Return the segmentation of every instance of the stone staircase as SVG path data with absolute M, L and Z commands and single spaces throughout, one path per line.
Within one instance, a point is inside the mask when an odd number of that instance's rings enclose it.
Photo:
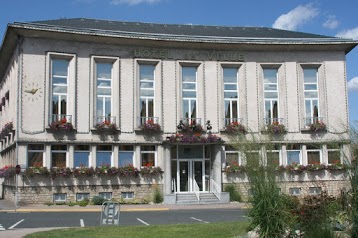
M 199 201 L 194 193 L 187 193 L 185 194 L 176 194 L 176 204 L 203 204 L 220 203 L 220 200 L 212 193 L 200 193 L 199 196 Z

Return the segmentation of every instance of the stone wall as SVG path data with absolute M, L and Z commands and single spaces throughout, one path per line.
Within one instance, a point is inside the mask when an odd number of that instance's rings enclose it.
M 112 199 L 119 200 L 122 192 L 133 192 L 134 194 L 133 200 L 143 200 L 152 201 L 154 190 L 158 186 L 161 192 L 163 186 L 160 176 L 150 176 L 145 183 L 143 178 L 123 179 L 116 177 L 109 177 L 107 176 L 99 178 L 58 178 L 52 179 L 48 177 L 36 176 L 34 178 L 28 179 L 25 178 L 19 181 L 18 192 L 19 205 L 34 204 L 41 204 L 53 202 L 53 195 L 57 193 L 66 193 L 66 202 L 76 202 L 76 193 L 89 193 L 91 198 L 98 195 L 102 192 L 112 192 Z M 16 189 L 14 181 L 7 180 L 4 185 L 4 199 L 12 201 L 15 201 L 15 191 Z

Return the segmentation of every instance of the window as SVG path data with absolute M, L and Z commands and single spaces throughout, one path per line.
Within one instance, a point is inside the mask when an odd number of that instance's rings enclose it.
M 315 123 L 318 119 L 319 121 L 319 99 L 318 84 L 318 80 L 317 73 L 318 75 L 318 70 L 314 68 L 306 68 L 308 69 L 303 69 L 304 79 L 304 94 L 305 116 L 305 125 L 308 126 L 313 123 Z
M 264 79 L 263 83 L 264 95 L 264 112 L 265 124 L 271 124 L 274 122 L 279 122 L 278 120 L 279 116 L 278 107 L 279 96 L 278 89 L 278 69 L 263 69 L 263 75 Z
M 224 96 L 225 118 L 225 126 L 233 122 L 239 122 L 239 101 L 238 72 L 238 68 L 234 68 L 224 67 L 223 70 L 224 92 Z
M 300 195 L 301 191 L 301 188 L 289 188 L 289 194 L 295 196 L 296 196 Z
M 100 197 L 107 200 L 111 200 L 112 198 L 112 192 L 100 192 L 99 194 L 99 198 Z
M 239 158 L 239 153 L 234 147 L 230 146 L 225 146 L 226 165 L 227 166 L 228 166 L 233 163 L 237 163 L 241 165 L 240 156 Z
M 108 121 L 113 122 L 111 118 L 112 112 L 112 74 L 113 64 L 111 63 L 101 63 L 97 62 L 96 65 L 96 89 L 97 97 L 96 95 L 97 101 L 96 105 L 97 119 L 97 123 L 101 123 L 104 121 Z
M 43 167 L 43 161 L 45 149 L 43 144 L 29 144 L 27 147 L 28 153 L 27 151 L 28 161 L 28 167 Z
M 182 69 L 182 94 L 183 112 L 182 116 L 186 119 L 195 118 L 197 117 L 197 68 L 192 66 L 183 66 Z
M 90 146 L 88 145 L 75 145 L 74 150 L 74 167 L 89 167 L 90 150 Z
M 51 149 L 52 167 L 63 168 L 67 167 L 66 166 L 67 156 L 67 145 L 53 145 L 52 144 Z
M 69 65 L 70 61 L 66 59 L 51 59 L 51 80 L 52 86 L 51 90 L 52 94 L 52 109 L 51 122 L 56 121 L 63 119 L 69 119 L 66 115 L 68 111 L 68 103 L 69 69 Z
M 308 145 L 306 146 L 307 162 L 309 164 L 321 164 L 322 151 L 320 145 L 316 145 L 312 144 L 314 145 Z
M 139 74 L 140 94 L 140 125 L 144 124 L 147 120 L 153 120 L 154 114 L 154 109 L 155 87 L 155 65 L 147 65 L 141 64 L 143 65 L 139 65 Z
M 301 154 L 301 146 L 298 144 L 290 144 L 286 146 L 287 156 L 287 164 L 290 165 L 295 163 L 296 164 L 302 164 L 301 161 L 302 161 Z
M 156 158 L 156 146 L 152 145 L 144 145 L 142 146 L 141 147 L 141 166 L 155 166 Z
M 275 144 L 268 147 L 266 147 L 267 157 L 267 163 L 268 165 L 279 166 L 281 163 L 281 145 L 280 145 Z
M 328 159 L 328 164 L 340 164 L 342 162 L 341 159 L 341 145 L 337 144 L 329 144 L 327 145 Z
M 81 201 L 85 199 L 88 199 L 89 201 L 90 197 L 90 193 L 77 193 L 76 196 L 76 201 Z
M 65 193 L 57 193 L 53 194 L 53 199 L 54 203 L 57 203 L 62 202 L 60 203 L 66 202 L 67 194 Z
M 122 192 L 121 194 L 121 198 L 124 199 L 133 199 L 134 197 L 134 192 Z
M 119 161 L 118 163 L 120 168 L 121 167 L 128 165 L 133 165 L 134 151 L 134 147 L 131 145 L 120 145 L 119 148 Z
M 111 166 L 112 164 L 112 146 L 110 145 L 99 145 L 97 146 L 96 161 L 96 166 L 99 167 L 102 165 L 107 165 Z
M 309 187 L 309 193 L 312 195 L 317 195 L 321 194 L 322 189 L 320 188 L 322 187 Z

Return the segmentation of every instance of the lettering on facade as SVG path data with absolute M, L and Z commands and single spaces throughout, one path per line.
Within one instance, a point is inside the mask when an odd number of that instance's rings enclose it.
M 205 52 L 202 52 L 204 53 L 204 57 L 211 61 L 244 61 L 244 54 L 243 54 L 239 52 L 226 52 L 209 51 Z M 163 59 L 174 59 L 170 51 L 168 50 L 143 49 L 134 49 L 134 57 L 137 58 L 142 58 Z M 197 60 L 199 55 L 203 55 L 202 54 L 201 52 L 200 54 L 191 52 L 187 52 L 183 55 L 183 59 L 188 60 Z

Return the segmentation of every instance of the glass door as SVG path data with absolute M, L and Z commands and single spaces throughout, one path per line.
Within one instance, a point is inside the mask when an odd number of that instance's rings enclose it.
M 189 161 L 178 161 L 179 163 L 177 174 L 178 174 L 178 182 L 179 184 L 177 185 L 179 189 L 178 188 L 178 192 L 188 192 L 190 191 L 189 176 Z
M 205 165 L 204 160 L 188 160 L 180 161 L 179 159 L 178 163 L 179 163 L 177 174 L 178 182 L 177 187 L 179 188 L 177 192 L 192 192 L 194 191 L 195 183 L 196 182 L 199 188 L 199 191 L 207 191 L 206 185 L 204 181 L 205 181 Z

